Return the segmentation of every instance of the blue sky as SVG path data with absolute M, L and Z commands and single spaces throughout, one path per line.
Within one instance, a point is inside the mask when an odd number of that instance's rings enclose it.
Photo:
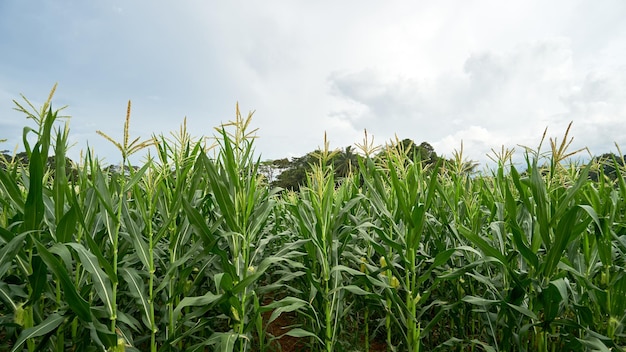
M 100 130 L 114 137 L 121 137 L 127 101 L 133 100 L 131 135 L 145 137 L 177 130 L 185 117 L 194 136 L 212 135 L 214 127 L 233 118 L 237 101 L 243 113 L 254 110 L 253 127 L 259 127 L 257 149 L 264 159 L 303 155 L 321 145 L 326 130 L 332 147 L 345 147 L 361 140 L 364 128 L 382 144 L 397 136 L 431 143 L 439 154 L 449 155 L 463 143 L 466 156 L 484 163 L 491 149 L 537 146 L 546 126 L 549 136 L 560 137 L 571 120 L 575 147 L 588 147 L 593 155 L 616 150 L 614 142 L 626 149 L 626 21 L 626 3 L 622 1 L 459 1 L 437 2 L 353 0 L 339 1 L 161 1 L 3 0 L 0 9 L 0 139 L 9 139 L 0 148 L 12 150 L 20 143 L 22 127 L 31 123 L 13 109 L 13 100 L 20 100 L 20 92 L 37 104 L 44 102 L 51 87 L 58 82 L 53 106 L 68 105 L 72 143 L 76 143 L 69 155 L 75 159 L 88 144 L 106 162 L 119 162 L 118 152 L 95 131 Z

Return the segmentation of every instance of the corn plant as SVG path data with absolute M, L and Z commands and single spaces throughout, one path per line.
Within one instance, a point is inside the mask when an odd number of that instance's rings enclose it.
M 21 331 L 11 350 L 17 351 L 25 344 L 29 351 L 45 347 L 59 351 L 66 349 L 65 337 L 70 337 L 73 344 L 80 345 L 90 333 L 105 338 L 107 333 L 97 322 L 89 303 L 80 287 L 72 278 L 73 274 L 101 274 L 86 249 L 73 241 L 77 223 L 77 211 L 67 179 L 65 153 L 67 146 L 67 128 L 58 128 L 53 138 L 52 129 L 58 117 L 58 110 L 53 112 L 49 104 L 55 90 L 55 86 L 43 107 L 38 112 L 26 98 L 25 101 L 35 112 L 30 112 L 17 102 L 18 110 L 23 112 L 36 123 L 37 129 L 25 128 L 23 140 L 28 158 L 27 172 L 22 168 L 13 168 L 22 170 L 21 177 L 4 170 L 0 171 L 4 192 L 10 198 L 8 214 L 12 214 L 11 224 L 1 230 L 6 245 L 2 249 L 2 277 L 20 275 L 29 279 L 23 284 L 17 286 L 3 282 L 4 296 L 14 310 L 14 321 Z M 52 145 L 56 156 L 55 171 L 51 172 L 48 166 L 48 154 Z M 95 284 L 98 297 L 106 297 L 105 286 Z M 80 329 L 71 329 L 71 337 L 69 326 L 79 321 L 83 324 Z M 32 148 L 28 136 L 32 132 L 36 140 Z M 15 182 L 21 178 L 23 183 Z
M 206 264 L 201 260 L 202 250 L 199 242 L 193 241 L 193 233 L 191 224 L 183 212 L 183 201 L 189 199 L 207 212 L 213 211 L 209 196 L 197 191 L 206 187 L 201 178 L 192 176 L 195 159 L 205 150 L 203 144 L 189 135 L 185 121 L 178 132 L 170 138 L 163 136 L 155 137 L 158 160 L 151 172 L 155 173 L 152 185 L 146 184 L 145 189 L 152 189 L 152 196 L 148 205 L 153 207 L 151 216 L 146 216 L 154 223 L 155 231 L 152 241 L 159 255 L 157 262 L 159 283 L 152 294 L 162 294 L 166 298 L 160 301 L 160 316 L 163 323 L 159 328 L 162 344 L 170 344 L 179 349 L 183 347 L 182 342 L 173 343 L 179 336 L 175 333 L 179 329 L 174 316 L 174 309 L 186 295 L 192 295 L 199 286 L 198 282 L 206 278 L 201 271 Z
M 301 190 L 300 195 L 290 204 L 290 208 L 297 236 L 305 240 L 304 249 L 307 255 L 303 258 L 306 274 L 305 291 L 308 295 L 307 299 L 312 305 L 309 315 L 310 332 L 317 338 L 312 341 L 313 345 L 320 344 L 322 350 L 331 351 L 336 349 L 347 307 L 344 297 L 347 291 L 358 296 L 369 294 L 362 289 L 350 283 L 350 277 L 364 275 L 358 270 L 344 265 L 346 258 L 343 252 L 350 249 L 353 236 L 362 232 L 363 228 L 356 218 L 361 199 L 350 180 L 337 186 L 330 161 L 333 155 L 325 137 L 324 148 L 319 152 L 316 163 L 312 165 L 312 171 L 307 180 L 307 185 Z
M 325 137 L 303 188 L 297 192 L 271 189 L 259 173 L 260 158 L 255 155 L 256 130 L 251 129 L 252 113 L 243 119 L 237 106 L 235 120 L 217 127 L 212 146 L 188 133 L 185 121 L 177 134 L 130 140 L 130 101 L 121 142 L 98 132 L 120 150 L 121 164 L 106 169 L 90 148 L 74 166 L 66 159 L 70 127 L 50 105 L 56 86 L 40 109 L 25 99 L 15 104 L 32 125 L 23 131 L 24 157 L 0 159 L 0 349 L 12 351 L 65 350 L 86 351 L 280 351 L 286 338 L 299 338 L 298 346 L 315 351 L 371 350 L 383 343 L 389 351 L 437 350 L 504 351 L 615 350 L 625 349 L 626 291 L 626 171 L 623 160 L 604 159 L 615 171 L 605 175 L 605 164 L 571 162 L 569 128 L 560 142 L 551 138 L 548 152 L 542 152 L 545 132 L 537 149 L 524 148 L 524 164 L 513 164 L 512 148 L 494 152 L 495 169 L 474 174 L 474 164 L 464 159 L 462 146 L 452 159 L 429 164 L 397 147 L 380 150 L 366 134 L 358 167 L 335 177 L 332 152 Z M 131 166 L 129 156 L 152 145 L 157 149 L 138 167 Z
M 455 235 L 461 235 L 482 252 L 485 259 L 479 267 L 473 266 L 466 276 L 479 280 L 486 290 L 480 295 L 468 295 L 462 299 L 483 313 L 490 332 L 487 341 L 475 340 L 480 344 L 494 347 L 499 350 L 510 350 L 514 348 L 540 350 L 580 349 L 582 344 L 589 342 L 585 324 L 581 324 L 580 298 L 577 285 L 572 284 L 583 277 L 571 265 L 580 266 L 582 257 L 578 255 L 581 241 L 588 237 L 589 229 L 598 225 L 598 214 L 589 206 L 583 203 L 580 196 L 588 181 L 588 167 L 567 173 L 560 163 L 566 154 L 562 143 L 559 149 L 553 140 L 549 171 L 545 177 L 538 163 L 538 158 L 527 157 L 527 176 L 523 176 L 511 165 L 509 176 L 505 176 L 502 161 L 491 180 L 481 184 L 482 203 L 488 215 L 471 220 L 468 213 L 460 213 L 456 204 L 450 202 L 448 206 L 455 219 L 450 228 Z
M 374 231 L 376 235 L 369 238 L 378 257 L 380 266 L 374 273 L 385 279 L 386 285 L 380 293 L 385 302 L 387 339 L 388 347 L 392 348 L 396 343 L 392 340 L 391 331 L 396 327 L 400 328 L 404 348 L 411 351 L 419 351 L 422 338 L 441 316 L 442 310 L 435 314 L 428 325 L 422 327 L 420 317 L 427 311 L 441 305 L 436 301 L 432 304 L 422 305 L 441 281 L 431 279 L 432 273 L 437 271 L 456 252 L 456 248 L 448 248 L 432 256 L 428 253 L 431 233 L 429 227 L 435 225 L 429 212 L 438 188 L 437 166 L 432 170 L 424 170 L 420 160 L 408 160 L 401 150 L 390 148 L 386 153 L 384 162 L 380 167 L 370 157 L 360 164 L 366 194 L 373 216 Z
M 253 149 L 254 131 L 249 130 L 252 113 L 244 120 L 237 107 L 235 120 L 218 129 L 217 142 L 220 148 L 216 160 L 210 160 L 206 154 L 200 154 L 197 159 L 194 172 L 205 178 L 207 190 L 215 203 L 215 226 L 209 229 L 205 216 L 194 207 L 190 199 L 183 200 L 183 208 L 192 226 L 202 239 L 204 249 L 219 261 L 219 271 L 213 275 L 214 289 L 201 296 L 183 298 L 174 310 L 174 317 L 178 318 L 184 309 L 191 307 L 202 310 L 205 305 L 216 306 L 226 319 L 227 331 L 216 331 L 204 342 L 198 345 L 211 345 L 220 350 L 226 351 L 236 349 L 242 351 L 250 349 L 254 330 L 258 333 L 257 341 L 263 341 L 261 314 L 262 308 L 260 280 L 269 268 L 280 262 L 291 262 L 290 246 L 286 246 L 277 253 L 267 253 L 268 244 L 277 239 L 269 219 L 276 202 L 275 197 L 277 190 L 270 190 L 259 185 L 259 159 L 254 159 Z M 276 308 L 301 304 L 288 299 L 271 306 Z

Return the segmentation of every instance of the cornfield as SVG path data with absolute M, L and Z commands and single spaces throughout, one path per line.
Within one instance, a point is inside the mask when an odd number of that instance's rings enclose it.
M 45 105 L 17 104 L 33 125 L 24 129 L 24 145 L 29 161 L 4 160 L 0 172 L 0 351 L 280 351 L 287 339 L 295 340 L 302 351 L 368 351 L 382 348 L 393 351 L 544 351 L 625 350 L 626 286 L 626 189 L 623 167 L 613 160 L 618 175 L 614 181 L 603 175 L 600 166 L 567 164 L 567 132 L 562 143 L 549 138 L 549 151 L 526 149 L 523 171 L 512 163 L 509 149 L 493 155 L 497 165 L 489 174 L 468 174 L 461 152 L 454 160 L 428 165 L 390 148 L 383 158 L 373 156 L 376 149 L 366 135 L 357 167 L 347 178 L 336 179 L 329 161 L 334 155 L 326 140 L 301 192 L 285 192 L 270 187 L 259 171 L 260 159 L 255 154 L 251 114 L 244 118 L 237 109 L 234 120 L 215 129 L 212 144 L 190 135 L 184 124 L 178 132 L 143 141 L 129 138 L 130 102 L 121 143 L 99 131 L 119 149 L 122 162 L 117 169 L 103 169 L 92 151 L 87 149 L 75 169 L 66 163 L 69 127 L 51 107 L 52 92 Z M 128 157 L 144 148 L 152 148 L 141 168 L 133 168 Z M 601 173 L 596 182 L 588 177 L 591 170 Z M 53 166 L 47 156 L 55 155 Z

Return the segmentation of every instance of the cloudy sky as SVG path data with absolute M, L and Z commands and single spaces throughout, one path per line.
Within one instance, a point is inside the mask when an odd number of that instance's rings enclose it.
M 548 136 L 561 137 L 568 123 L 573 120 L 574 147 L 588 147 L 593 155 L 616 151 L 615 142 L 626 150 L 626 2 L 620 0 L 576 1 L 376 1 L 372 0 L 318 1 L 280 0 L 275 1 L 45 0 L 28 1 L 0 0 L 0 139 L 9 138 L 0 148 L 12 150 L 19 143 L 23 127 L 31 123 L 12 109 L 21 92 L 34 103 L 41 104 L 56 81 L 59 85 L 53 102 L 56 107 L 68 104 L 74 158 L 89 145 L 109 163 L 121 159 L 110 144 L 94 132 L 99 129 L 114 137 L 121 137 L 127 101 L 133 100 L 131 135 L 145 137 L 177 130 L 186 116 L 193 135 L 212 135 L 214 127 L 233 118 L 237 101 L 244 113 L 255 110 L 253 125 L 259 128 L 256 151 L 265 159 L 303 155 L 321 145 L 326 130 L 332 147 L 341 148 L 362 140 L 364 128 L 381 144 L 396 136 L 431 143 L 439 154 L 449 155 L 463 143 L 466 157 L 485 163 L 490 149 L 537 146 L 547 126 Z

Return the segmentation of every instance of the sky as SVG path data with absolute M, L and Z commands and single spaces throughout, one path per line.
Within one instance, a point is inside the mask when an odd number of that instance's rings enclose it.
M 14 109 L 13 100 L 22 101 L 21 93 L 37 106 L 45 101 L 53 84 L 58 83 L 52 107 L 69 106 L 62 112 L 70 117 L 70 158 L 76 158 L 89 146 L 104 163 L 117 163 L 122 158 L 113 145 L 95 133 L 99 129 L 114 138 L 121 139 L 128 100 L 132 101 L 130 136 L 143 138 L 177 131 L 185 119 L 193 136 L 213 136 L 215 127 L 234 118 L 236 103 L 244 114 L 253 111 L 252 127 L 259 128 L 256 150 L 263 160 L 300 156 L 323 145 L 325 132 L 332 148 L 342 148 L 362 141 L 365 129 L 378 145 L 398 138 L 430 143 L 438 154 L 450 157 L 463 145 L 464 157 L 485 164 L 494 150 L 515 148 L 518 159 L 522 157 L 523 146 L 537 148 L 544 130 L 560 143 L 567 126 L 571 121 L 572 149 L 588 147 L 583 157 L 617 151 L 615 143 L 626 150 L 626 19 L 626 2 L 621 0 L 471 1 L 278 0 L 274 1 L 52 0 L 1 0 L 0 5 L 0 139 L 9 139 L 0 145 L 0 150 L 20 149 L 23 128 L 34 124 Z

